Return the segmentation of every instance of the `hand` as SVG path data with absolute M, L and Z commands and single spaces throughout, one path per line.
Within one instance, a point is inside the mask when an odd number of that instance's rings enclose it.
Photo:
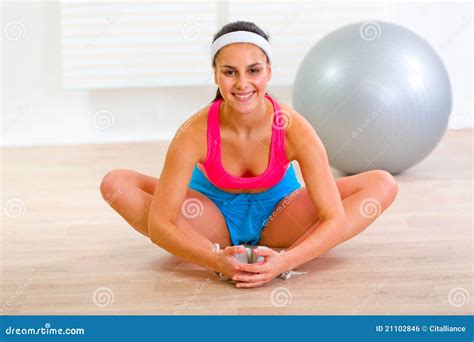
M 222 250 L 219 251 L 217 265 L 218 263 L 218 272 L 231 279 L 234 276 L 243 276 L 250 275 L 250 273 L 241 271 L 237 268 L 243 264 L 237 260 L 234 256 L 234 254 L 240 254 L 246 252 L 244 246 L 229 246 Z
M 286 270 L 286 261 L 284 253 L 280 253 L 268 248 L 264 249 L 254 249 L 253 251 L 256 255 L 264 257 L 265 261 L 255 264 L 238 264 L 238 270 L 246 272 L 248 274 L 237 274 L 233 275 L 232 279 L 237 281 L 236 287 L 242 287 L 244 288 L 261 286 L 268 282 L 269 282 Z

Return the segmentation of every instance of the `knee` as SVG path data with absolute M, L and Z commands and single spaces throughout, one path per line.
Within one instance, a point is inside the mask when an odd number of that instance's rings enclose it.
M 388 172 L 384 170 L 373 170 L 374 183 L 378 184 L 379 189 L 382 189 L 384 196 L 389 203 L 392 203 L 396 197 L 398 193 L 399 189 L 398 185 L 394 177 Z
M 128 170 L 120 169 L 116 169 L 107 173 L 103 178 L 100 185 L 100 191 L 102 195 L 103 199 L 108 200 L 116 194 L 121 191 L 121 186 L 127 177 Z

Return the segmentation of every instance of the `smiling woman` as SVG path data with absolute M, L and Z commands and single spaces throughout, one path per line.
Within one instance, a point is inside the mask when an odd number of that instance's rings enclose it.
M 170 144 L 160 178 L 155 178 L 126 170 L 115 170 L 105 176 L 101 186 L 102 195 L 107 198 L 119 188 L 128 195 L 116 198 L 110 205 L 136 229 L 165 250 L 190 262 L 204 266 L 235 281 L 237 287 L 254 287 L 263 285 L 279 275 L 315 258 L 342 242 L 360 233 L 380 215 L 395 199 L 397 192 L 396 182 L 390 174 L 379 169 L 335 180 L 331 173 L 326 151 L 314 129 L 298 112 L 279 102 L 267 93 L 267 87 L 272 75 L 270 37 L 253 23 L 238 21 L 225 26 L 214 36 L 211 52 L 214 80 L 218 88 L 215 99 L 183 124 Z M 263 262 L 250 265 L 238 262 L 234 254 L 244 253 L 245 249 L 238 245 L 263 245 L 271 248 L 254 249 L 253 253 L 264 258 Z M 291 161 L 298 161 L 306 187 L 301 187 Z M 376 207 L 376 213 L 368 215 L 364 206 Z M 272 248 L 287 248 L 286 253 L 279 253 Z M 225 248 L 212 250 L 216 243 Z
M 246 62 L 238 52 L 247 45 L 252 44 L 251 48 L 255 55 L 249 56 L 251 64 L 247 65 L 243 64 L 245 68 L 242 70 L 259 81 L 259 77 L 265 71 L 266 80 L 265 84 L 271 80 L 271 50 L 269 42 L 270 36 L 253 23 L 244 21 L 238 21 L 224 26 L 214 37 L 211 49 L 211 57 L 215 83 L 219 85 L 213 102 L 222 98 L 221 89 L 226 96 L 226 78 L 237 77 L 239 70 L 239 66 Z M 233 40 L 245 40 L 248 42 L 228 44 Z M 240 35 L 247 32 L 254 33 L 254 35 L 247 35 L 245 39 Z M 237 58 L 231 58 L 233 53 L 237 53 Z M 245 93 L 245 91 L 239 92 L 235 90 L 239 95 Z M 261 86 L 260 89 L 248 90 L 254 92 L 258 90 L 262 90 Z M 222 64 L 222 61 L 229 61 L 229 63 Z M 222 48 L 226 45 L 226 49 Z

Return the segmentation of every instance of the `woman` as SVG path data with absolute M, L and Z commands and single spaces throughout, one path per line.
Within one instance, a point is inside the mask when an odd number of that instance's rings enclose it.
M 104 199 L 108 199 L 119 189 L 125 194 L 107 202 L 132 226 L 162 248 L 187 261 L 204 266 L 234 280 L 236 287 L 254 287 L 263 285 L 279 275 L 319 256 L 328 250 L 360 233 L 395 200 L 398 188 L 394 178 L 386 171 L 374 170 L 334 180 L 331 173 L 325 149 L 314 129 L 299 113 L 268 95 L 266 89 L 272 75 L 269 36 L 253 23 L 239 21 L 225 25 L 215 36 L 211 48 L 214 79 L 218 89 L 213 102 L 199 111 L 182 125 L 169 146 L 160 179 L 127 170 L 113 170 L 104 177 L 100 188 Z M 253 250 L 257 256 L 264 257 L 264 261 L 254 264 L 239 263 L 234 255 L 245 252 L 241 244 L 262 245 L 271 248 Z M 306 187 L 301 187 L 294 171 L 291 161 L 298 161 Z M 363 209 L 364 204 L 377 206 L 377 215 L 367 215 Z M 212 250 L 215 243 L 224 248 L 217 253 Z M 279 253 L 272 248 L 286 248 L 285 253 Z M 196 214 L 193 210 L 197 206 L 200 211 Z

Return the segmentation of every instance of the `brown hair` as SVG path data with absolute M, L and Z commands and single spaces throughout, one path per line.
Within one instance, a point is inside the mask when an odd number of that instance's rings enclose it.
M 258 34 L 269 42 L 270 36 L 261 29 L 255 24 L 253 22 L 241 21 L 237 21 L 225 25 L 215 34 L 213 38 L 213 42 L 220 37 L 225 34 L 236 31 L 247 31 Z M 213 102 L 222 98 L 219 88 L 218 88 Z M 219 52 L 214 56 L 214 60 L 212 62 L 212 66 L 215 67 L 215 60 Z M 271 63 L 270 62 L 267 55 L 267 63 Z M 266 95 L 270 95 L 267 92 Z

